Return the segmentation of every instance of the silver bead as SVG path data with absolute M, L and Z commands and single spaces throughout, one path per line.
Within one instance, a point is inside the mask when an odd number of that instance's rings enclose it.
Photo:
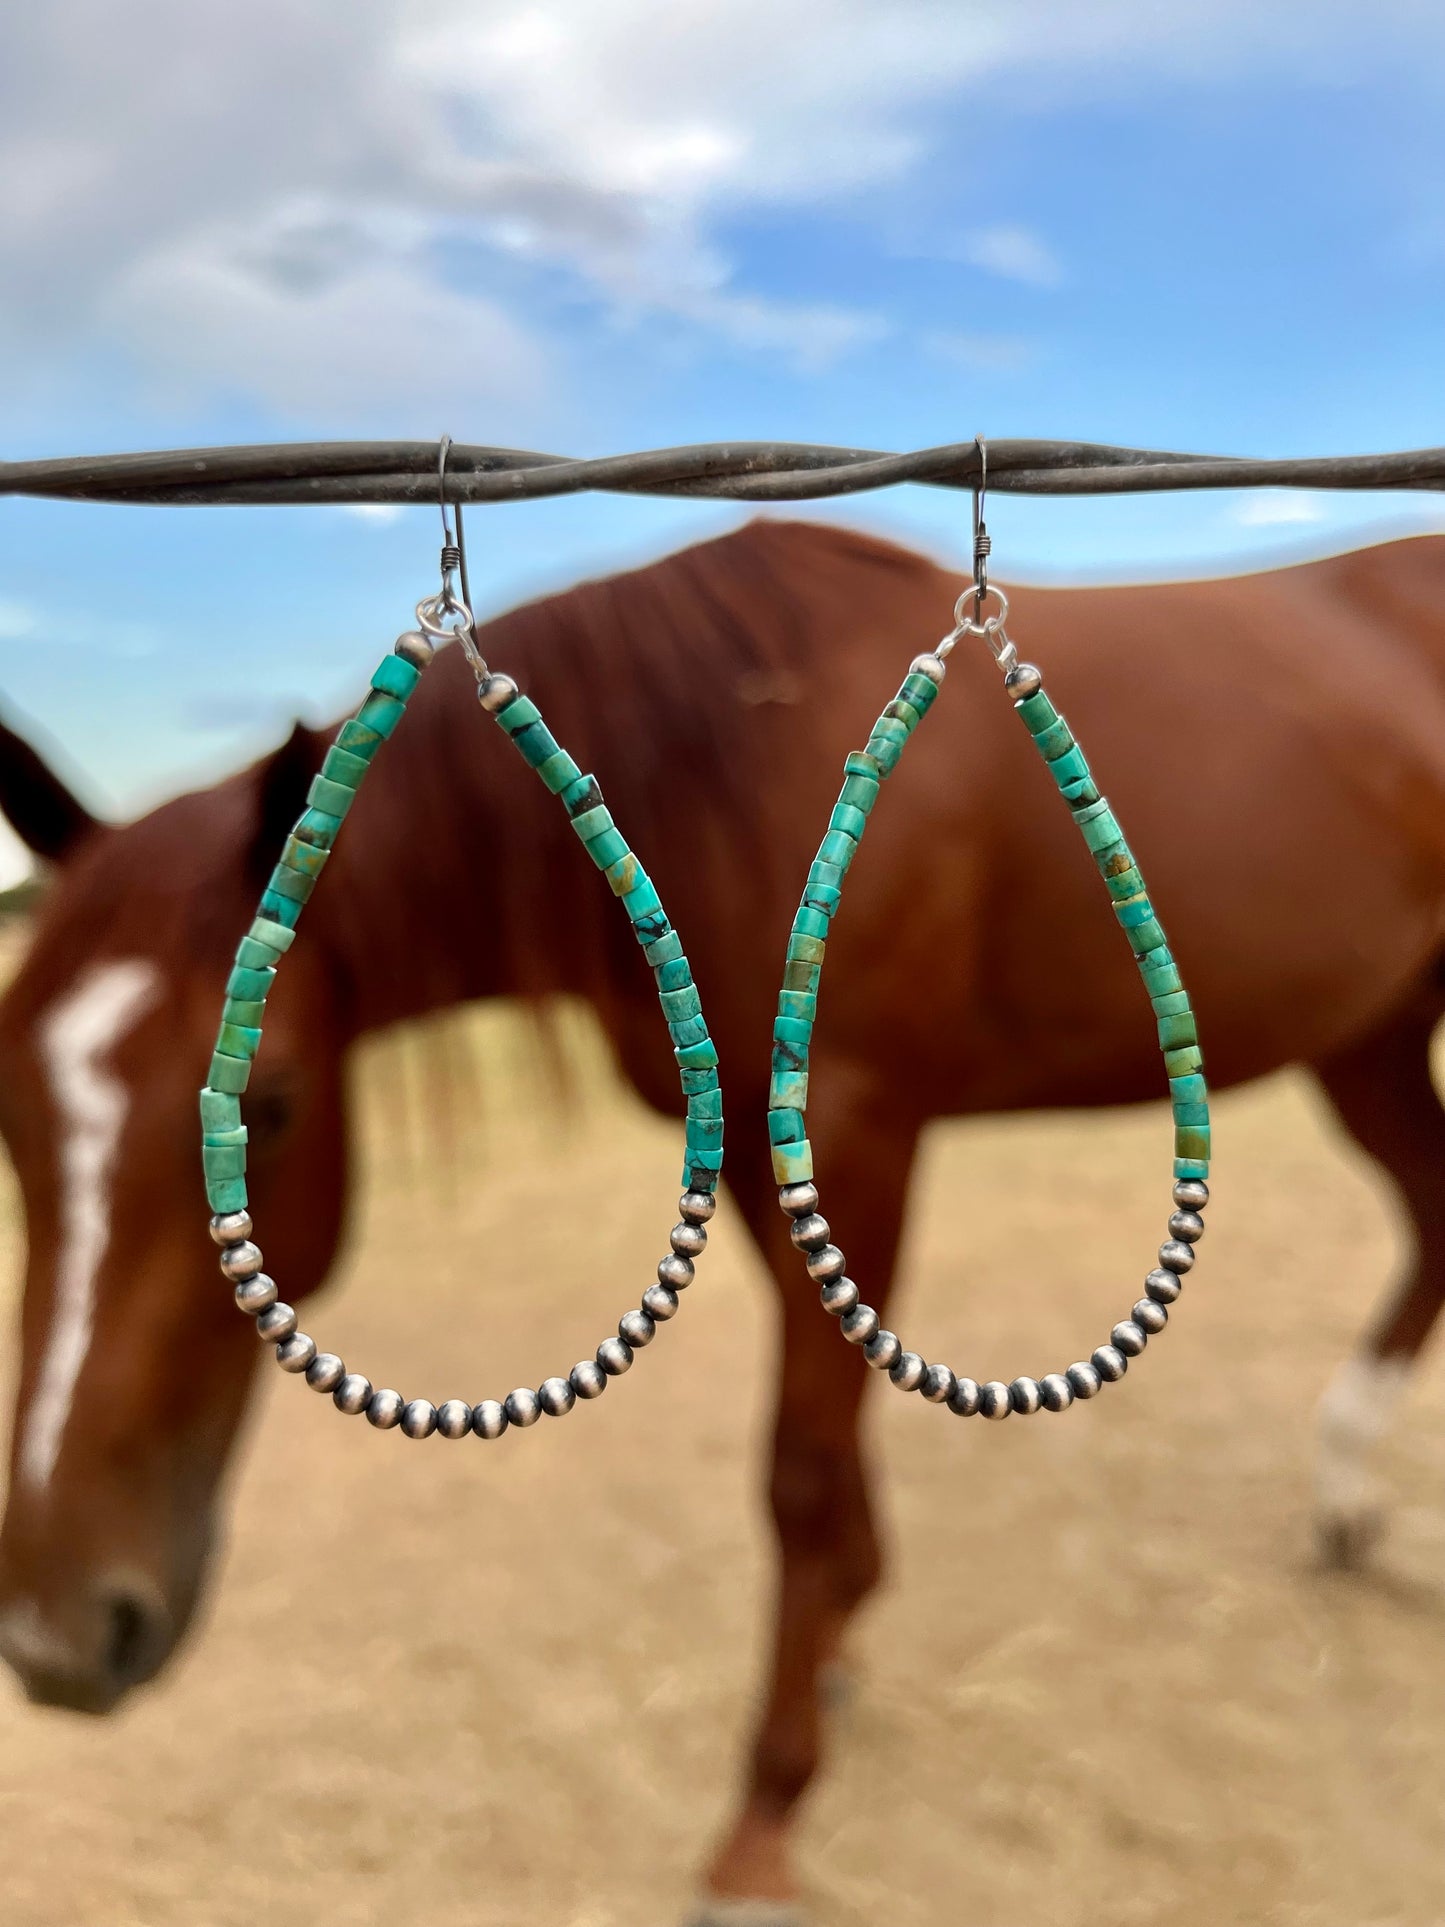
M 670 1235 L 671 1248 L 679 1255 L 694 1260 L 700 1256 L 707 1243 L 707 1231 L 700 1225 L 691 1224 L 684 1221 L 675 1226 Z
M 209 1226 L 209 1234 L 214 1244 L 222 1248 L 250 1239 L 254 1227 L 248 1211 L 243 1210 L 211 1216 Z
M 938 1363 L 928 1365 L 919 1389 L 923 1398 L 927 1401 L 937 1404 L 947 1403 L 953 1396 L 956 1384 L 955 1374 L 947 1365 Z
M 1082 1400 L 1093 1399 L 1101 1389 L 1103 1380 L 1100 1373 L 1094 1364 L 1081 1361 L 1070 1366 L 1065 1375 L 1076 1398 Z
M 780 1207 L 786 1215 L 797 1217 L 805 1216 L 815 1211 L 820 1200 L 816 1186 L 810 1181 L 801 1181 L 781 1187 L 778 1195 Z
M 504 1402 L 507 1417 L 511 1425 L 520 1428 L 525 1428 L 535 1423 L 541 1417 L 542 1407 L 537 1395 L 531 1388 L 519 1387 L 508 1394 Z
M 979 1387 L 979 1413 L 987 1419 L 1001 1421 L 1009 1415 L 1012 1409 L 1009 1387 L 1000 1381 L 989 1381 Z
M 401 1429 L 407 1437 L 418 1440 L 427 1438 L 435 1431 L 437 1422 L 436 1407 L 427 1399 L 414 1399 L 405 1404 L 401 1418 Z
M 254 1243 L 247 1239 L 226 1246 L 221 1252 L 220 1267 L 224 1275 L 233 1282 L 239 1282 L 256 1274 L 262 1267 L 262 1253 Z
M 537 1392 L 537 1397 L 542 1411 L 549 1416 L 559 1417 L 568 1414 L 576 1402 L 576 1393 L 568 1377 L 552 1376 L 543 1381 Z
M 1117 1324 L 1111 1329 L 1111 1342 L 1115 1349 L 1127 1357 L 1136 1357 L 1143 1353 L 1148 1341 L 1148 1334 L 1131 1319 Z
M 840 1317 L 852 1311 L 859 1304 L 859 1294 L 855 1283 L 846 1277 L 837 1277 L 824 1284 L 820 1291 L 820 1300 L 824 1309 L 832 1315 Z
M 1196 1260 L 1196 1255 L 1190 1245 L 1180 1240 L 1168 1240 L 1160 1248 L 1158 1253 L 1161 1266 L 1177 1273 L 1185 1273 L 1192 1268 Z
M 642 1296 L 641 1307 L 655 1322 L 665 1322 L 675 1315 L 679 1307 L 678 1292 L 663 1284 L 652 1285 Z
M 692 1259 L 674 1252 L 663 1258 L 658 1264 L 657 1275 L 660 1284 L 675 1293 L 685 1289 L 694 1281 L 695 1271 Z
M 432 661 L 435 651 L 431 640 L 421 631 L 409 631 L 399 635 L 393 647 L 393 653 L 419 670 L 424 670 Z
M 1182 1280 L 1173 1272 L 1159 1268 L 1148 1273 L 1144 1282 L 1146 1295 L 1158 1304 L 1167 1305 L 1176 1301 L 1182 1289 Z
M 1038 1390 L 1043 1407 L 1053 1413 L 1063 1412 L 1071 1405 L 1075 1397 L 1075 1390 L 1068 1376 L 1060 1373 L 1049 1373 L 1038 1381 Z
M 1195 1179 L 1182 1179 L 1175 1182 L 1173 1189 L 1173 1202 L 1180 1208 L 1200 1212 L 1206 1207 L 1209 1197 L 1209 1188 L 1206 1182 Z
M 936 684 L 941 684 L 946 674 L 946 666 L 943 660 L 935 654 L 925 653 L 914 658 L 910 664 L 909 673 L 923 676 Z
M 656 1331 L 655 1322 L 649 1313 L 640 1309 L 634 1309 L 624 1314 L 619 1321 L 618 1336 L 635 1351 L 651 1343 Z
M 447 1439 L 458 1440 L 471 1435 L 473 1412 L 469 1402 L 459 1398 L 452 1398 L 444 1401 L 437 1407 L 436 1424 L 438 1432 Z
M 488 713 L 497 714 L 520 695 L 519 687 L 512 678 L 504 674 L 492 674 L 480 686 L 478 694 L 481 705 Z
M 602 1394 L 607 1385 L 607 1374 L 595 1360 L 584 1360 L 575 1365 L 569 1375 L 569 1380 L 577 1397 L 586 1400 L 594 1399 Z
M 337 1355 L 325 1351 L 317 1354 L 307 1368 L 306 1379 L 312 1389 L 322 1393 L 332 1393 L 346 1376 L 345 1362 Z
M 842 1316 L 840 1328 L 847 1341 L 856 1345 L 866 1345 L 876 1336 L 880 1328 L 880 1322 L 877 1312 L 865 1304 L 859 1303 L 854 1309 Z
M 715 1194 L 690 1190 L 681 1196 L 679 1208 L 682 1219 L 691 1225 L 702 1225 L 711 1220 L 716 1208 Z
M 333 1401 L 338 1410 L 348 1415 L 358 1415 L 367 1409 L 373 1395 L 373 1388 L 369 1379 L 359 1373 L 347 1373 L 333 1390 Z
M 633 1361 L 632 1347 L 620 1337 L 608 1337 L 597 1347 L 596 1362 L 609 1377 L 619 1376 L 629 1370 Z
M 1193 1245 L 1203 1237 L 1205 1228 L 1204 1221 L 1197 1212 L 1190 1210 L 1179 1210 L 1172 1214 L 1168 1222 L 1168 1228 L 1171 1238 Z
M 297 1314 L 291 1306 L 281 1302 L 274 1302 L 257 1316 L 257 1333 L 265 1341 L 278 1342 L 288 1338 L 297 1330 Z
M 1156 1335 L 1163 1330 L 1168 1320 L 1168 1312 L 1164 1306 L 1148 1298 L 1142 1298 L 1136 1302 L 1131 1311 L 1132 1322 L 1138 1326 L 1148 1335 Z
M 237 1284 L 234 1293 L 235 1303 L 241 1311 L 253 1316 L 258 1316 L 277 1301 L 278 1291 L 274 1280 L 263 1271 Z
M 1042 687 L 1042 675 L 1038 668 L 1030 663 L 1020 662 L 1005 677 L 1005 687 L 1010 697 L 1016 702 L 1024 700 L 1038 693 Z
M 841 1250 L 834 1244 L 825 1244 L 820 1248 L 809 1253 L 806 1260 L 806 1268 L 810 1277 L 820 1285 L 842 1276 L 846 1269 L 846 1260 Z
M 950 1410 L 960 1416 L 966 1417 L 976 1415 L 980 1407 L 981 1389 L 977 1382 L 966 1376 L 958 1376 L 947 1401 Z
M 890 1366 L 889 1375 L 893 1384 L 903 1391 L 912 1392 L 920 1389 L 928 1368 L 925 1360 L 915 1352 L 904 1350 Z
M 1023 1374 L 1012 1381 L 1009 1389 L 1010 1402 L 1014 1411 L 1024 1415 L 1033 1415 L 1039 1411 L 1042 1401 L 1039 1384 L 1032 1377 Z
M 478 1437 L 489 1440 L 497 1439 L 508 1429 L 509 1421 L 503 1403 L 494 1399 L 485 1399 L 474 1405 L 471 1415 L 472 1430 Z
M 1097 1347 L 1091 1355 L 1091 1362 L 1100 1379 L 1109 1382 L 1116 1382 L 1124 1376 L 1128 1366 L 1128 1358 L 1113 1344 Z
M 293 1374 L 305 1372 L 317 1354 L 314 1341 L 306 1334 L 294 1332 L 275 1346 L 276 1360 L 281 1369 Z
M 395 1389 L 383 1388 L 372 1393 L 366 1407 L 366 1418 L 373 1427 L 382 1430 L 394 1429 L 400 1423 L 406 1403 Z
M 815 1211 L 795 1218 L 790 1233 L 791 1241 L 799 1251 L 816 1251 L 829 1243 L 830 1227 L 827 1220 Z
M 864 1355 L 870 1365 L 879 1370 L 889 1370 L 902 1354 L 902 1344 L 897 1335 L 885 1329 L 879 1329 L 864 1347 Z

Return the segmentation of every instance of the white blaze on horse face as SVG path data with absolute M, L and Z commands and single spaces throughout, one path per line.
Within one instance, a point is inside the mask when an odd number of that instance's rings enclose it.
M 105 1067 L 105 1059 L 154 999 L 161 979 L 157 965 L 134 958 L 98 967 L 46 1012 L 39 1026 L 39 1046 L 59 1124 L 60 1233 L 49 1328 L 34 1397 L 28 1411 L 20 1469 L 25 1482 L 43 1488 L 54 1471 L 79 1376 L 91 1343 L 97 1275 L 110 1237 L 110 1177 L 131 1098 L 125 1084 Z
M 1347 1360 L 1338 1370 L 1319 1401 L 1317 1420 L 1316 1497 L 1322 1515 L 1345 1523 L 1365 1520 L 1378 1506 L 1378 1490 L 1370 1464 L 1371 1454 L 1389 1425 L 1410 1376 L 1411 1362 L 1400 1357 L 1382 1358 L 1361 1354 Z

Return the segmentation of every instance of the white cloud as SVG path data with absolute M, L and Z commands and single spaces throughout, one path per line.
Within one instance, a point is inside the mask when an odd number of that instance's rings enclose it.
M 26 605 L 11 601 L 0 601 L 0 641 L 18 640 L 33 634 L 39 626 L 38 615 Z
M 1041 288 L 1053 288 L 1063 280 L 1062 264 L 1041 237 L 1024 226 L 1000 224 L 979 230 L 964 239 L 960 256 L 966 261 L 993 275 Z
M 1288 490 L 1265 489 L 1244 498 L 1235 506 L 1233 518 L 1238 525 L 1246 527 L 1269 527 L 1313 524 L 1325 520 L 1325 509 L 1314 497 Z
M 1022 337 L 949 331 L 932 331 L 923 337 L 923 346 L 938 358 L 975 371 L 999 374 L 1015 373 L 1028 366 L 1034 357 L 1033 345 Z

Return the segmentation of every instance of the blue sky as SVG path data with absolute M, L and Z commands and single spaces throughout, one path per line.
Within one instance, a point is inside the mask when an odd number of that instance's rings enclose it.
M 837 0 L 557 0 L 552 4 L 256 0 L 244 11 L 211 0 L 55 1 L 0 24 L 0 449 L 9 456 L 332 435 L 454 436 L 585 454 L 725 437 L 794 438 L 900 448 L 987 434 L 1063 436 L 1260 455 L 1336 452 L 1445 443 L 1445 117 L 1441 111 L 1445 20 L 1435 6 L 1063 4 Z M 317 720 L 341 708 L 434 577 L 434 514 L 89 508 L 0 502 L 0 702 L 38 723 L 101 807 L 122 813 L 230 768 L 276 738 L 297 711 Z M 1445 524 L 1434 500 L 1271 494 L 994 502 L 997 575 L 1078 579 L 1219 570 Z M 469 531 L 478 603 L 486 610 L 712 533 L 736 518 L 727 508 L 596 498 L 474 512 Z M 967 502 L 915 488 L 832 506 L 825 512 L 961 559 Z

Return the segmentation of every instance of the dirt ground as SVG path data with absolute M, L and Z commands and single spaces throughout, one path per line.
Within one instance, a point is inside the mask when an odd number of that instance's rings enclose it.
M 1309 1529 L 1308 1449 L 1313 1401 L 1390 1275 L 1395 1239 L 1373 1178 L 1334 1138 L 1305 1080 L 1288 1077 L 1222 1101 L 1212 1234 L 1174 1322 L 1122 1388 L 1061 1418 L 967 1425 L 878 1385 L 871 1415 L 895 1544 L 889 1584 L 859 1624 L 857 1686 L 799 1836 L 814 1917 L 832 1927 L 943 1922 L 1156 1923 L 1434 1923 L 1445 1917 L 1440 1791 L 1445 1758 L 1445 1373 L 1430 1364 L 1384 1457 L 1400 1506 L 1372 1579 L 1315 1571 Z M 677 1323 L 602 1402 L 491 1448 L 376 1434 L 278 1375 L 270 1378 L 234 1486 L 234 1530 L 208 1619 L 171 1675 L 109 1724 L 33 1711 L 0 1689 L 0 1919 L 6 1927 L 358 1927 L 406 1921 L 672 1927 L 734 1791 L 767 1612 L 767 1544 L 758 1492 L 774 1324 L 769 1287 L 729 1210 Z M 561 1139 L 587 1228 L 579 1241 L 553 1201 L 558 1120 L 510 1106 L 531 1046 L 499 1015 L 482 1026 L 492 1071 L 486 1113 L 466 1130 L 455 1181 L 413 1160 L 376 1165 L 352 1255 L 310 1326 L 380 1383 L 477 1398 L 570 1366 L 638 1295 L 671 1221 L 677 1134 L 591 1074 L 583 1114 Z M 1135 1293 L 1167 1198 L 1168 1130 L 1163 1108 L 1077 1123 L 1057 1118 L 940 1127 L 926 1146 L 906 1259 L 904 1335 L 980 1377 L 1064 1364 L 1101 1339 Z M 406 1143 L 391 1082 L 408 1052 L 389 1042 L 361 1072 L 371 1147 Z M 17 1232 L 6 1203 L 4 1277 L 13 1278 Z

